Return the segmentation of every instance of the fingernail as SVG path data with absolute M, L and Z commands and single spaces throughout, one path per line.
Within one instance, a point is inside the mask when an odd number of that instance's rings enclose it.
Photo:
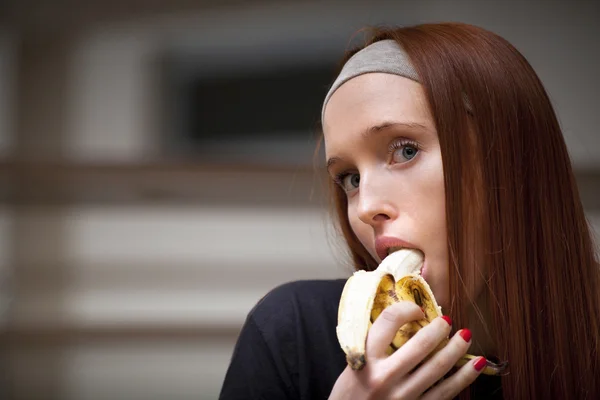
M 445 316 L 440 317 L 443 319 L 451 326 L 452 325 L 452 321 L 450 317 L 443 315 Z
M 425 308 L 420 307 L 420 308 L 424 315 L 426 315 L 426 313 L 424 309 Z
M 474 366 L 475 370 L 479 372 L 480 371 L 487 365 L 487 361 L 485 357 L 480 357 L 474 364 Z
M 459 335 L 466 341 L 464 342 L 469 342 L 471 339 L 472 335 L 470 330 L 468 329 L 462 329 L 459 333 Z

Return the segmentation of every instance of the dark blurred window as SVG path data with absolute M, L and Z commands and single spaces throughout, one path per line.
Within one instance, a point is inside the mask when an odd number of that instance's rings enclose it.
M 293 68 L 224 79 L 198 79 L 190 84 L 190 128 L 188 134 L 191 140 L 201 143 L 203 140 L 221 138 L 226 135 L 231 138 L 264 137 L 278 137 L 283 134 L 300 136 L 313 128 L 320 117 L 320 106 L 323 100 L 326 85 L 331 79 L 331 70 L 322 68 Z
M 335 69 L 330 65 L 308 65 L 283 66 L 267 69 L 254 68 L 245 74 L 220 72 L 215 74 L 200 72 L 196 74 L 188 70 L 185 74 L 172 72 L 167 77 L 169 88 L 165 101 L 167 105 L 167 135 L 165 144 L 168 156 L 189 157 L 210 163 L 311 164 L 317 136 L 320 128 L 320 115 L 323 99 L 334 77 Z

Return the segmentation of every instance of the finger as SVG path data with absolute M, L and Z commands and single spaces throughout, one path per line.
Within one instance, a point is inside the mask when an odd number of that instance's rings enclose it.
M 483 357 L 477 357 L 466 364 L 448 378 L 427 392 L 422 398 L 423 400 L 451 399 L 455 397 L 463 390 L 473 383 L 475 380 L 481 373 L 486 364 L 486 359 Z
M 386 361 L 395 371 L 396 376 L 403 376 L 408 373 L 422 361 L 438 346 L 440 342 L 448 337 L 451 329 L 451 320 L 447 317 L 439 317 L 434 319 L 431 323 L 421 329 L 405 344 L 393 353 Z
M 445 347 L 436 353 L 413 373 L 408 381 L 403 385 L 399 394 L 398 398 L 414 398 L 419 396 L 443 377 L 456 364 L 459 359 L 465 355 L 471 343 L 471 334 L 468 329 L 464 329 L 456 333 Z
M 402 301 L 386 307 L 373 324 L 368 333 L 366 343 L 366 358 L 379 359 L 387 357 L 386 351 L 400 327 L 406 323 L 424 318 L 423 311 L 414 303 L 406 301 Z

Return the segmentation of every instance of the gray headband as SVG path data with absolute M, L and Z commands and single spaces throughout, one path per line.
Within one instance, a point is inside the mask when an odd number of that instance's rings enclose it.
M 363 74 L 379 72 L 398 75 L 419 82 L 419 78 L 407 55 L 401 47 L 393 40 L 383 40 L 374 43 L 366 47 L 355 54 L 346 62 L 341 72 L 330 89 L 325 98 L 322 109 L 322 122 L 324 116 L 325 108 L 332 94 L 344 83 L 353 78 Z

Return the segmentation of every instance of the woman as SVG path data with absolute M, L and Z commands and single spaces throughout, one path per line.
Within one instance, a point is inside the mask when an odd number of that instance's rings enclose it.
M 332 197 L 340 229 L 347 242 L 357 269 L 373 270 L 394 246 L 418 248 L 426 255 L 423 273 L 447 317 L 435 320 L 389 357 L 384 352 L 398 326 L 423 316 L 413 303 L 397 303 L 374 322 L 367 339 L 366 366 L 358 372 L 347 367 L 335 335 L 336 313 L 344 281 L 294 282 L 277 288 L 263 298 L 251 312 L 242 330 L 222 389 L 221 398 L 335 398 L 451 398 L 459 394 L 466 398 L 600 398 L 600 272 L 561 130 L 545 90 L 529 64 L 517 50 L 499 36 L 471 25 L 446 23 L 377 31 L 365 46 L 350 53 L 324 102 L 322 119 L 328 170 L 332 183 Z M 509 361 L 509 373 L 501 377 L 480 376 L 483 359 L 479 357 L 459 369 L 451 367 L 465 352 Z M 430 361 L 420 362 L 449 333 L 451 342 Z

